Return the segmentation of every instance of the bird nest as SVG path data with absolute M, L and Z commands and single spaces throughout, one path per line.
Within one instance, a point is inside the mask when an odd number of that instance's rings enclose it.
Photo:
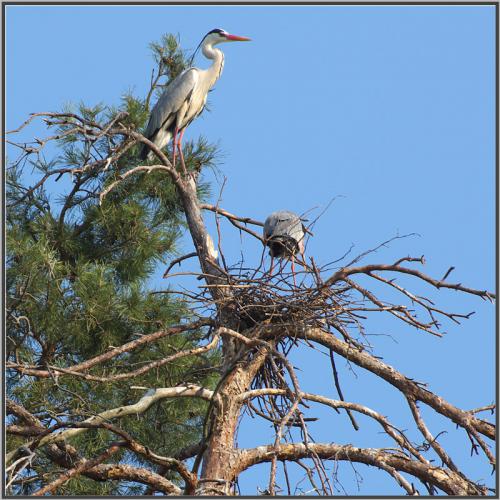
M 333 286 L 324 287 L 316 279 L 314 273 L 307 270 L 300 271 L 300 286 L 292 285 L 291 273 L 281 271 L 272 277 L 265 273 L 259 274 L 243 274 L 236 278 L 232 273 L 230 283 L 224 285 L 230 289 L 224 307 L 239 324 L 237 330 L 249 338 L 265 339 L 273 346 L 252 382 L 252 389 L 274 388 L 283 390 L 283 394 L 257 396 L 248 406 L 248 411 L 252 414 L 258 414 L 277 425 L 287 415 L 296 396 L 292 374 L 293 369 L 286 360 L 289 353 L 300 341 L 292 334 L 295 329 L 303 327 L 317 327 L 331 330 L 344 331 L 347 326 L 348 317 L 349 293 L 349 289 Z M 298 408 L 290 419 L 289 425 L 300 427 L 305 425 Z M 253 349 L 243 348 L 239 355 L 249 354 Z
M 270 325 L 279 325 L 285 328 L 301 325 L 314 326 L 325 325 L 325 322 L 344 321 L 342 317 L 345 313 L 344 308 L 349 303 L 346 288 L 334 287 L 324 287 L 315 280 L 312 272 L 304 270 L 301 274 L 301 283 L 298 287 L 292 284 L 291 273 L 281 272 L 277 275 L 272 277 L 265 273 L 258 277 L 245 275 L 236 278 L 232 275 L 231 283 L 227 285 L 230 289 L 225 307 L 231 310 L 233 317 L 238 318 L 240 332 L 259 326 Z

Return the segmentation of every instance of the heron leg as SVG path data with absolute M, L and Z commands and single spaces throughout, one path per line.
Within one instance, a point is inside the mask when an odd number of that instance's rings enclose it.
M 272 276 L 273 269 L 274 265 L 274 258 L 275 257 L 271 256 L 271 262 L 270 266 L 269 275 Z
M 294 285 L 295 289 L 297 287 L 295 271 L 295 258 L 293 254 L 292 253 L 291 260 L 291 267 L 293 278 Z
M 173 157 L 172 164 L 173 168 L 175 168 L 176 158 L 176 149 L 177 141 L 178 129 L 179 128 L 175 127 L 173 137 L 173 146 L 172 159 Z
M 185 164 L 182 147 L 182 141 L 185 130 L 186 129 L 182 129 L 179 136 L 178 145 L 179 155 L 181 160 L 181 164 L 183 168 L 184 173 L 187 174 L 187 170 Z
M 304 249 L 301 249 L 300 254 L 303 262 L 303 266 L 307 269 L 308 269 L 305 256 Z

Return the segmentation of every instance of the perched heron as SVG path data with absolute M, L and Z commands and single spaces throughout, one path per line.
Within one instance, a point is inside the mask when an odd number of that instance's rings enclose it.
M 294 282 L 296 287 L 294 261 L 296 253 L 300 253 L 305 263 L 304 250 L 304 239 L 306 230 L 299 216 L 289 211 L 281 210 L 272 213 L 267 218 L 264 224 L 263 234 L 266 245 L 269 247 L 269 252 L 271 259 L 270 273 L 272 274 L 274 258 L 290 257 Z
M 167 87 L 152 110 L 144 136 L 150 140 L 162 150 L 173 137 L 173 164 L 175 167 L 176 148 L 177 146 L 183 166 L 182 139 L 186 127 L 203 111 L 209 90 L 213 87 L 221 75 L 224 64 L 224 56 L 222 51 L 213 47 L 219 43 L 239 41 L 249 41 L 249 38 L 230 34 L 222 29 L 215 29 L 206 34 L 195 52 L 201 47 L 202 52 L 205 57 L 213 61 L 212 65 L 206 70 L 193 67 L 186 69 L 175 78 Z M 147 145 L 143 144 L 140 153 L 140 159 L 154 160 L 154 154 Z

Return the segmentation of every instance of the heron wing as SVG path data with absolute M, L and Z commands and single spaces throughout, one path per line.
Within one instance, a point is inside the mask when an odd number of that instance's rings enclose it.
M 273 239 L 284 239 L 291 238 L 297 242 L 301 241 L 304 236 L 303 226 L 301 220 L 297 215 L 289 211 L 283 210 L 281 211 L 273 212 L 265 221 L 263 234 L 266 240 Z
M 158 131 L 171 117 L 177 113 L 184 103 L 190 100 L 196 87 L 198 80 L 198 70 L 195 68 L 189 68 L 177 76 L 167 87 L 155 105 L 151 113 L 149 121 L 144 135 L 151 140 Z

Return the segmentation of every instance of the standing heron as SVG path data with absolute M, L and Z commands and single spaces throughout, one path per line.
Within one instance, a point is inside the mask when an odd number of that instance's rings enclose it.
M 213 87 L 221 75 L 224 64 L 224 55 L 222 51 L 214 47 L 218 43 L 240 41 L 249 41 L 249 38 L 230 34 L 222 29 L 215 29 L 206 34 L 195 52 L 201 47 L 202 52 L 205 57 L 213 61 L 212 65 L 206 70 L 193 67 L 186 69 L 175 78 L 167 87 L 152 110 L 144 136 L 150 140 L 162 150 L 173 137 L 173 164 L 175 168 L 176 148 L 177 146 L 184 167 L 184 160 L 182 150 L 182 137 L 187 126 L 203 111 L 209 90 Z M 139 156 L 141 160 L 147 159 L 154 160 L 154 154 L 147 145 L 143 144 Z
M 268 247 L 271 258 L 270 274 L 272 274 L 274 258 L 290 257 L 293 276 L 295 287 L 296 285 L 294 262 L 296 253 L 300 253 L 305 263 L 304 248 L 304 239 L 306 231 L 300 217 L 292 212 L 284 210 L 280 210 L 272 213 L 267 218 L 264 224 L 263 234 L 265 242 Z

